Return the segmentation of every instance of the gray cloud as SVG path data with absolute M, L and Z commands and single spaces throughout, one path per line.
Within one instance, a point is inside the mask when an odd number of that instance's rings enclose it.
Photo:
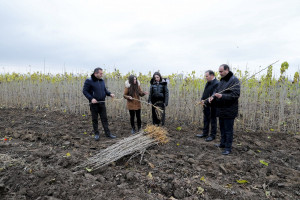
M 2 0 L 0 4 L 0 25 L 3 31 L 0 32 L 0 67 L 7 65 L 18 65 L 23 66 L 34 65 L 42 67 L 44 58 L 47 62 L 48 66 L 61 68 L 65 63 L 76 68 L 85 70 L 97 66 L 104 66 L 111 70 L 115 67 L 119 68 L 124 73 L 132 70 L 146 72 L 160 69 L 164 74 L 183 71 L 188 72 L 195 70 L 201 73 L 208 68 L 216 69 L 222 63 L 227 62 L 236 67 L 243 69 L 250 68 L 254 71 L 261 65 L 267 65 L 276 60 L 289 61 L 291 74 L 299 70 L 300 18 L 299 12 L 300 2 L 296 0 L 282 1 L 260 1 L 256 0 L 247 2 L 234 0 L 230 1 L 187 1 L 183 5 L 182 1 L 152 1 L 147 3 L 133 0 L 126 1 L 57 1 L 35 0 L 14 1 Z

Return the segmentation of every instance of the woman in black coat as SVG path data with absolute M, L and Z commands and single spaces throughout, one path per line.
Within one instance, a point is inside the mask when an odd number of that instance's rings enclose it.
M 166 81 L 162 79 L 161 75 L 159 72 L 155 72 L 150 82 L 151 86 L 150 87 L 149 97 L 148 102 L 151 103 L 155 106 L 159 107 L 163 112 L 160 120 L 158 116 L 157 115 L 156 110 L 152 105 L 152 116 L 153 124 L 155 125 L 159 125 L 161 122 L 162 126 L 163 126 L 165 122 L 165 107 L 168 106 L 169 93 Z

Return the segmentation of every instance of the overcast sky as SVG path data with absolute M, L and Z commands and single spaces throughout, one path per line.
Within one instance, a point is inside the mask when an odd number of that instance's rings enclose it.
M 281 62 L 275 65 L 275 73 L 279 73 L 280 64 L 285 61 L 290 63 L 289 74 L 299 71 L 300 61 L 300 0 L 253 0 L 249 1 L 235 0 L 150 0 L 105 0 L 0 0 L 0 70 L 5 72 L 12 71 L 22 72 L 33 71 L 44 71 L 44 61 L 45 63 L 45 72 L 89 72 L 96 67 L 102 67 L 109 71 L 116 68 L 125 73 L 132 70 L 145 73 L 159 70 L 164 74 L 196 71 L 201 74 L 208 69 L 217 70 L 220 64 L 226 63 L 233 67 L 244 70 L 248 68 L 253 74 L 260 67 L 264 67 L 277 60 Z

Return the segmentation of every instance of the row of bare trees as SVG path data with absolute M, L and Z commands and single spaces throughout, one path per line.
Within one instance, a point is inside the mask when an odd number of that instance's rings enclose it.
M 299 133 L 300 105 L 300 88 L 298 83 L 294 84 L 285 83 L 277 84 L 271 87 L 263 87 L 258 83 L 250 85 L 244 82 L 241 87 L 241 96 L 239 100 L 239 116 L 236 121 L 235 125 L 238 130 L 243 131 L 253 131 L 268 132 L 273 131 L 289 133 Z M 71 80 L 63 80 L 56 82 L 52 82 L 47 80 L 41 81 L 24 80 L 18 81 L 2 82 L 0 86 L 0 106 L 4 107 L 27 108 L 39 110 L 50 110 L 70 113 L 89 114 L 89 108 L 87 99 L 83 96 L 82 90 L 84 78 Z M 201 105 L 196 104 L 200 100 L 204 87 L 204 81 L 199 82 L 197 85 L 187 82 L 183 79 L 177 78 L 168 86 L 170 92 L 169 105 L 166 112 L 166 123 L 171 124 L 175 127 L 184 125 L 196 127 L 202 127 L 203 115 Z M 108 114 L 112 119 L 119 120 L 128 118 L 128 112 L 126 108 L 126 101 L 122 99 L 124 87 L 124 79 L 118 78 L 106 78 L 106 84 L 109 90 L 116 94 L 116 100 L 107 99 L 107 104 Z M 142 112 L 142 118 L 144 122 L 151 123 L 151 107 L 143 103 Z M 149 82 L 145 82 L 141 85 L 144 91 L 149 91 Z M 143 100 L 148 100 L 146 95 Z

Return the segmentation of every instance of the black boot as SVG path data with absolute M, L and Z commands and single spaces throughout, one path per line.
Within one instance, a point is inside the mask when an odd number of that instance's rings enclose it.
M 94 139 L 95 137 L 95 141 L 98 141 L 100 137 L 99 138 L 99 134 L 95 134 Z
M 229 155 L 231 152 L 231 150 L 226 150 L 222 152 L 222 155 Z
M 99 135 L 99 131 L 95 131 L 94 135 L 96 135 L 94 137 L 95 141 L 98 141 L 100 137 Z
M 209 142 L 214 140 L 216 138 L 212 136 L 210 136 L 206 138 L 205 141 Z
M 138 132 L 142 131 L 141 130 L 141 126 L 138 127 Z
M 113 139 L 117 137 L 114 135 L 113 135 L 109 132 L 110 133 L 106 133 L 106 137 Z
M 131 134 L 135 134 L 136 130 L 135 132 L 135 128 L 132 128 L 131 133 Z

